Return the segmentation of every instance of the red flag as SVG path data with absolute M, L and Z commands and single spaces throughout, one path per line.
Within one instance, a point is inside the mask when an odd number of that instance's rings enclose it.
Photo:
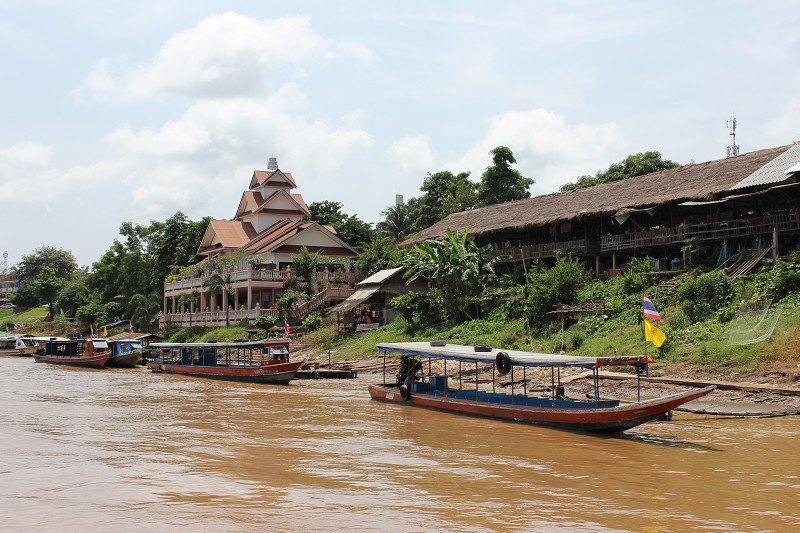
M 132 321 L 129 321 L 129 330 L 131 334 L 134 333 L 134 329 L 132 325 Z
M 291 330 L 290 324 L 288 323 L 288 319 L 285 319 L 285 336 L 288 337 L 290 336 Z

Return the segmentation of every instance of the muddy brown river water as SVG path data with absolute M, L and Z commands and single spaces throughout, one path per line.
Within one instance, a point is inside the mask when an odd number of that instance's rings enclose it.
M 0 358 L 0 530 L 100 531 L 187 530 L 193 531 L 378 529 L 395 531 L 444 529 L 595 530 L 679 531 L 688 529 L 797 531 L 800 527 L 800 418 L 752 419 L 717 419 L 678 414 L 671 422 L 652 422 L 618 437 L 595 436 L 372 402 L 366 390 L 367 379 L 343 381 L 298 381 L 289 386 L 250 385 L 151 374 L 143 369 L 94 371 L 37 364 L 22 358 Z

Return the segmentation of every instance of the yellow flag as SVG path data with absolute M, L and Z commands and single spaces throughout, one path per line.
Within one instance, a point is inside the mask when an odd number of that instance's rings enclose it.
M 645 340 L 650 342 L 657 347 L 661 347 L 666 340 L 666 336 L 664 332 L 655 326 L 648 320 L 644 320 Z
M 103 326 L 103 337 L 107 337 L 108 336 L 107 327 L 105 326 Z

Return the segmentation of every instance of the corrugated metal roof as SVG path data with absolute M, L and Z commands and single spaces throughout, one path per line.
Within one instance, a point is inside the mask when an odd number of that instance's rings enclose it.
M 361 288 L 359 289 L 349 297 L 341 303 L 333 307 L 328 313 L 341 312 L 349 311 L 362 303 L 371 297 L 374 293 L 378 292 L 379 287 L 372 287 L 368 288 Z
M 358 283 L 359 286 L 369 285 L 374 284 L 383 283 L 405 267 L 398 267 L 398 268 L 382 270 L 370 276 Z
M 733 186 L 730 190 L 735 190 L 749 187 L 780 183 L 788 179 L 787 170 L 794 165 L 800 163 L 800 144 L 794 144 L 788 148 L 785 152 L 776 157 L 771 161 L 756 170 L 744 179 Z
M 787 174 L 800 173 L 800 163 L 798 163 L 789 168 L 786 172 Z

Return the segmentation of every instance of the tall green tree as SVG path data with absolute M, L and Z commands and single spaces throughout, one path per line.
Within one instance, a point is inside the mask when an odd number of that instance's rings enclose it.
M 78 270 L 78 265 L 73 254 L 69 251 L 49 246 L 42 246 L 31 253 L 23 256 L 21 260 L 13 269 L 21 285 L 32 284 L 42 273 L 44 268 L 50 268 L 53 274 L 58 278 L 65 280 L 74 272 Z
M 395 268 L 402 265 L 403 255 L 403 250 L 399 248 L 394 240 L 386 237 L 378 237 L 365 246 L 355 263 L 356 270 L 365 278 L 383 269 Z
M 292 274 L 298 278 L 303 284 L 304 290 L 309 298 L 314 294 L 314 285 L 316 281 L 316 273 L 319 269 L 322 263 L 323 258 L 320 254 L 310 252 L 306 247 L 302 247 L 299 253 L 292 255 Z
M 323 225 L 329 225 L 334 228 L 340 238 L 356 249 L 360 249 L 373 239 L 374 231 L 370 224 L 362 220 L 355 215 L 348 215 L 342 210 L 343 206 L 340 202 L 330 201 L 323 201 L 310 204 L 309 209 L 312 220 Z
M 376 229 L 382 232 L 390 238 L 396 241 L 400 241 L 415 232 L 415 216 L 417 212 L 413 207 L 408 204 L 402 204 L 400 205 L 393 205 L 386 208 L 380 214 L 386 218 L 376 225 Z
M 516 164 L 516 160 L 511 150 L 504 146 L 499 146 L 488 152 L 492 157 L 493 164 L 485 169 L 478 187 L 478 202 L 479 206 L 485 206 L 523 199 L 531 197 L 529 188 L 535 181 L 531 179 L 523 177 L 519 170 L 512 168 L 511 164 Z
M 226 328 L 229 325 L 229 318 L 230 302 L 235 296 L 232 277 L 230 272 L 222 271 L 217 271 L 204 278 L 203 282 L 203 286 L 209 296 L 218 293 L 227 295 L 228 305 L 225 305 Z
M 629 155 L 624 160 L 612 164 L 605 170 L 599 171 L 593 176 L 585 175 L 578 178 L 575 182 L 569 183 L 561 187 L 561 191 L 569 191 L 592 186 L 603 183 L 608 183 L 623 180 L 628 178 L 674 168 L 680 165 L 676 162 L 666 159 L 657 151 L 648 151 Z
M 443 298 L 443 306 L 447 314 L 458 320 L 472 315 L 473 310 L 480 312 L 480 296 L 486 287 L 494 281 L 495 277 L 493 262 L 487 259 L 490 246 L 480 246 L 468 238 L 468 232 L 448 231 L 446 240 L 440 241 L 429 240 L 414 246 L 407 254 L 403 262 L 406 269 L 405 278 L 409 281 L 420 279 L 428 280 L 433 287 L 441 291 Z
M 426 176 L 420 189 L 423 194 L 419 198 L 417 221 L 419 229 L 428 227 L 452 213 L 467 210 L 476 206 L 478 201 L 478 185 L 469 179 L 470 173 L 466 172 L 455 174 L 449 171 L 440 171 Z
M 56 275 L 55 271 L 50 266 L 44 266 L 32 286 L 33 290 L 40 302 L 45 302 L 48 306 L 48 312 L 49 320 L 53 321 L 55 309 L 55 302 L 58 295 L 59 291 L 64 285 L 64 281 Z
M 62 286 L 57 295 L 55 304 L 57 309 L 70 317 L 74 317 L 78 308 L 84 305 L 91 299 L 92 295 L 87 283 L 88 275 L 74 276 Z

